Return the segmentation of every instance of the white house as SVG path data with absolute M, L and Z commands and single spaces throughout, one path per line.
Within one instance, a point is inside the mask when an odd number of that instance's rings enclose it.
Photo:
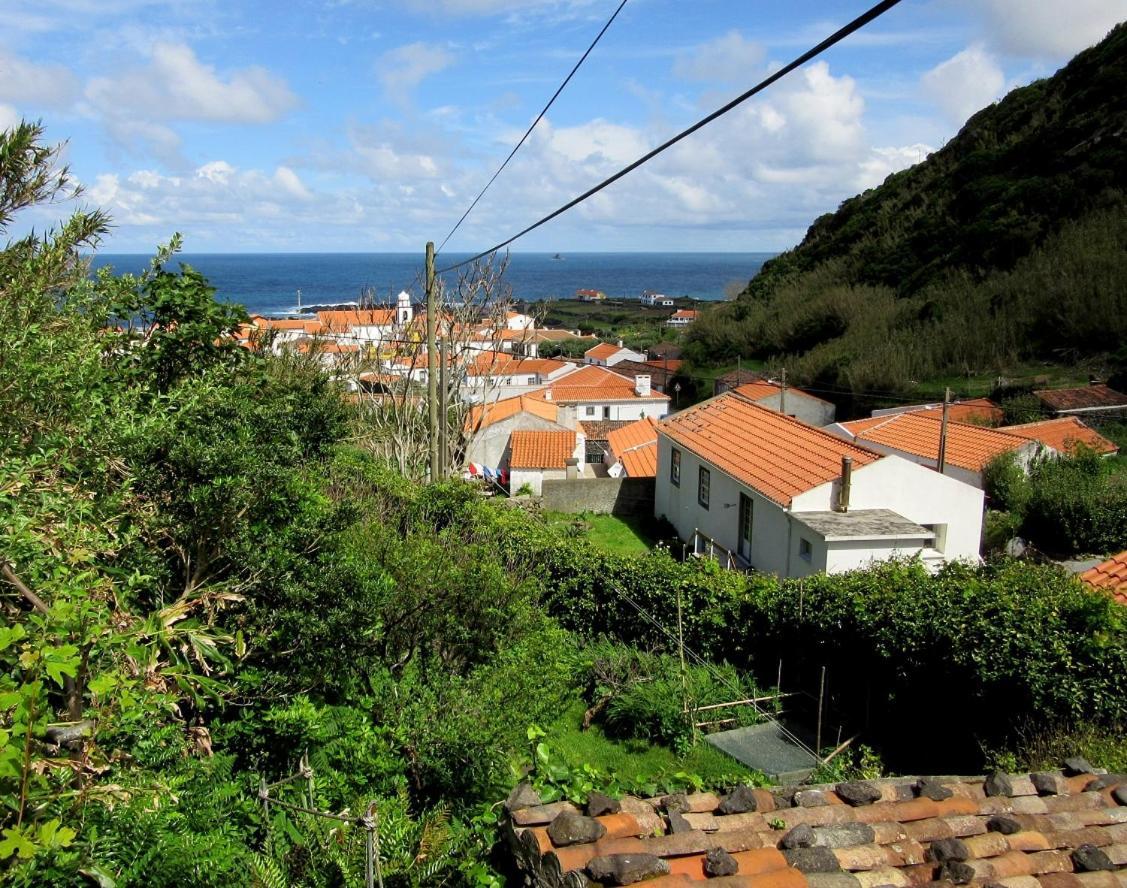
M 577 427 L 574 410 L 542 400 L 524 396 L 504 399 L 495 402 L 474 405 L 467 414 L 465 427 L 467 438 L 465 461 L 493 468 L 503 467 L 510 449 L 510 439 L 514 433 L 522 431 L 576 431 Z
M 674 301 L 671 297 L 649 290 L 647 290 L 642 293 L 640 300 L 642 305 L 650 307 L 673 307 Z
M 823 427 L 833 422 L 835 415 L 835 405 L 800 389 L 790 386 L 784 387 L 774 380 L 759 380 L 738 386 L 734 389 L 742 396 L 761 406 L 783 413 L 815 427 Z
M 531 396 L 575 408 L 579 421 L 588 420 L 637 420 L 646 417 L 661 418 L 669 412 L 669 396 L 653 390 L 650 377 L 639 375 L 632 381 L 600 366 L 584 366 L 534 392 Z
M 858 420 L 830 425 L 826 431 L 879 453 L 893 454 L 935 470 L 938 464 L 942 423 L 941 412 L 924 410 Z M 1019 465 L 1026 467 L 1040 451 L 1041 445 L 1027 436 L 973 424 L 949 421 L 947 425 L 944 474 L 979 488 L 983 487 L 983 473 L 990 462 L 999 455 L 1013 452 Z
M 466 363 L 464 371 L 463 393 L 467 400 L 478 401 L 495 400 L 527 394 L 549 383 L 556 381 L 578 369 L 578 364 L 551 359 L 514 357 L 508 352 L 474 352 Z
M 655 514 L 669 520 L 695 551 L 708 550 L 740 567 L 749 567 L 787 577 L 849 570 L 894 557 L 919 557 L 930 570 L 954 559 L 977 560 L 983 515 L 983 491 L 902 458 L 882 455 L 728 392 L 659 422 Z
M 546 480 L 562 480 L 569 477 L 577 478 L 584 464 L 585 439 L 582 433 L 574 430 L 544 431 L 521 430 L 512 432 L 508 457 L 510 491 L 517 495 L 527 483 L 533 495 L 542 494 L 542 483 Z
M 695 322 L 698 316 L 698 311 L 689 309 L 678 309 L 666 322 L 667 326 L 676 327 L 685 327 Z
M 617 344 L 601 343 L 587 350 L 584 354 L 584 359 L 587 364 L 606 367 L 612 366 L 624 360 L 643 362 L 647 360 L 647 355 L 624 347 L 620 339 Z

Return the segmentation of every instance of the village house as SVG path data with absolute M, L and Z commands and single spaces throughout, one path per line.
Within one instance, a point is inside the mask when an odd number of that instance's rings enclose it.
M 513 432 L 510 439 L 510 452 L 508 458 L 509 488 L 512 493 L 518 494 L 527 487 L 533 495 L 541 495 L 543 482 L 547 480 L 561 480 L 578 477 L 583 468 L 584 438 L 582 433 L 575 430 L 541 431 L 519 430 Z
M 672 307 L 675 301 L 670 297 L 651 290 L 644 290 L 640 298 L 641 304 L 648 307 Z
M 1087 416 L 1112 418 L 1127 417 L 1127 396 L 1105 384 L 1096 383 L 1087 386 L 1067 389 L 1041 390 L 1033 392 L 1045 409 L 1057 416 L 1070 414 Z
M 606 458 L 610 477 L 655 477 L 657 462 L 657 423 L 653 418 L 648 417 L 626 425 L 620 429 L 610 432 L 608 436 L 609 447 Z
M 765 374 L 761 371 L 740 368 L 723 373 L 715 378 L 713 394 L 718 395 L 728 391 L 733 390 L 741 385 L 760 381 L 766 378 Z
M 933 571 L 948 560 L 978 560 L 984 497 L 979 489 L 900 457 L 883 455 L 756 404 L 735 392 L 729 392 L 669 417 L 658 424 L 655 515 L 668 520 L 695 551 L 715 554 L 734 567 L 749 567 L 787 577 L 845 571 L 895 557 L 917 557 Z
M 1069 415 L 1051 419 L 1003 427 L 1003 431 L 1032 439 L 1059 454 L 1070 454 L 1075 452 L 1078 447 L 1084 447 L 1102 456 L 1111 456 L 1118 452 L 1118 445 L 1103 436 L 1085 424 L 1077 416 Z
M 948 418 L 953 421 L 993 427 L 1000 426 L 1004 420 L 1003 409 L 986 397 L 953 401 L 948 406 Z M 941 416 L 943 405 L 939 402 L 911 405 L 872 410 L 871 417 L 888 416 L 909 412 L 938 411 Z
M 519 431 L 578 431 L 574 409 L 532 397 L 521 396 L 473 406 L 466 415 L 465 428 L 467 440 L 465 461 L 497 469 L 507 464 L 511 436 Z
M 880 453 L 893 454 L 932 469 L 938 466 L 942 425 L 941 412 L 924 410 L 832 424 L 825 429 L 830 433 Z M 972 424 L 949 421 L 947 427 L 944 474 L 981 489 L 984 471 L 991 461 L 1002 454 L 1013 453 L 1018 464 L 1025 469 L 1042 450 L 1042 445 L 1029 437 L 1003 429 L 995 429 Z
M 576 291 L 576 297 L 579 301 L 588 302 L 592 302 L 605 301 L 607 297 L 606 293 L 602 291 L 594 289 L 581 289 Z
M 660 418 L 669 412 L 669 395 L 652 391 L 650 377 L 639 376 L 632 382 L 604 367 L 588 365 L 532 393 L 533 397 L 576 408 L 578 420 L 635 420 L 647 417 Z
M 638 376 L 650 376 L 652 389 L 668 394 L 673 379 L 681 365 L 682 361 L 653 361 L 639 362 L 627 359 L 618 362 L 609 368 L 615 373 L 631 381 L 635 381 Z
M 621 339 L 616 344 L 600 343 L 584 352 L 584 363 L 597 366 L 610 367 L 624 360 L 630 360 L 641 363 L 648 359 L 645 354 L 624 347 Z
M 480 352 L 473 355 L 465 364 L 462 391 L 466 400 L 485 401 L 508 398 L 528 393 L 575 371 L 579 366 L 569 362 L 550 359 L 516 357 L 504 352 Z
M 665 323 L 671 327 L 685 327 L 693 323 L 698 317 L 698 311 L 689 309 L 678 309 Z
M 800 389 L 790 386 L 783 387 L 780 383 L 772 380 L 759 380 L 740 385 L 734 389 L 742 396 L 763 407 L 780 412 L 813 426 L 821 427 L 833 423 L 835 415 L 835 405 Z

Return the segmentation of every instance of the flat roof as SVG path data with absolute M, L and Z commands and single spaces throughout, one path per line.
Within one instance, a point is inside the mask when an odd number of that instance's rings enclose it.
M 816 533 L 827 541 L 839 541 L 885 539 L 931 539 L 935 536 L 933 532 L 889 509 L 861 509 L 846 512 L 824 511 L 794 512 L 789 513 L 795 520 Z

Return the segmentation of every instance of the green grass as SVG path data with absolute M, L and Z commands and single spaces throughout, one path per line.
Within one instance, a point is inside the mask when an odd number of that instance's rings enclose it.
M 765 776 L 747 768 L 702 740 L 682 758 L 667 747 L 640 740 L 618 741 L 607 737 L 597 724 L 585 731 L 580 729 L 586 706 L 580 699 L 564 710 L 559 720 L 548 728 L 546 742 L 557 756 L 571 769 L 587 764 L 605 773 L 613 772 L 620 780 L 629 781 L 665 776 L 683 772 L 701 777 L 706 785 L 714 786 L 728 782 L 731 777 L 741 781 L 757 779 L 760 786 L 767 783 Z
M 585 527 L 585 535 L 594 545 L 609 553 L 619 555 L 635 555 L 647 553 L 660 541 L 669 539 L 672 532 L 668 525 L 661 524 L 651 516 L 638 516 L 622 517 L 610 515 L 585 513 L 575 514 L 547 512 L 544 517 L 550 524 L 566 526 L 581 524 Z

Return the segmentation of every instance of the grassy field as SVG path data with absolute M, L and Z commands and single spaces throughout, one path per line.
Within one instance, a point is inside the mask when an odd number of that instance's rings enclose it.
M 563 712 L 559 720 L 548 728 L 545 740 L 554 753 L 571 769 L 587 764 L 603 772 L 612 772 L 621 779 L 632 781 L 647 778 L 656 778 L 681 772 L 697 775 L 711 785 L 730 777 L 742 781 L 758 777 L 759 785 L 767 785 L 766 777 L 747 768 L 702 740 L 684 757 L 679 756 L 667 747 L 640 740 L 618 741 L 607 737 L 597 725 L 583 731 L 581 726 L 586 704 L 578 700 Z
M 621 517 L 610 515 L 584 513 L 579 515 L 573 514 L 547 512 L 544 517 L 552 524 L 570 527 L 581 527 L 589 540 L 598 547 L 613 554 L 624 555 L 644 554 L 649 551 L 660 541 L 669 541 L 673 529 L 650 516 Z

